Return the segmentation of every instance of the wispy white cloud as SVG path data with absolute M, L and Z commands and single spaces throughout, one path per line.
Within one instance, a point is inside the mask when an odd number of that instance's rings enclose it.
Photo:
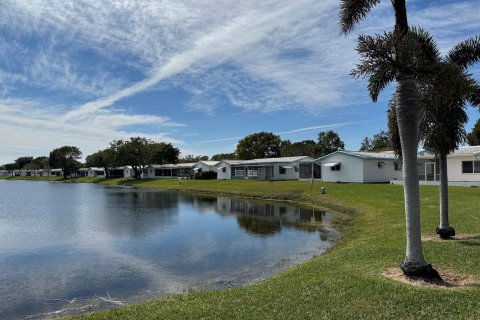
M 354 47 L 357 33 L 378 33 L 392 28 L 393 20 L 390 3 L 385 1 L 369 15 L 354 34 L 347 37 L 339 36 L 338 19 L 338 0 L 315 1 L 311 0 L 287 1 L 271 0 L 216 1 L 210 0 L 189 1 L 173 0 L 155 1 L 108 0 L 102 1 L 80 0 L 51 1 L 47 0 L 28 1 L 4 0 L 0 2 L 0 42 L 9 44 L 0 46 L 0 96 L 3 100 L 6 120 L 0 127 L 2 132 L 10 130 L 8 137 L 20 145 L 29 146 L 28 141 L 43 140 L 34 145 L 51 146 L 55 140 L 89 142 L 88 150 L 101 141 L 140 133 L 128 126 L 155 126 L 162 132 L 150 135 L 174 141 L 171 133 L 183 125 L 157 111 L 144 114 L 137 105 L 131 106 L 133 112 L 119 106 L 120 102 L 146 91 L 182 87 L 193 95 L 185 107 L 211 115 L 225 105 L 252 112 L 272 112 L 295 109 L 315 115 L 368 101 L 364 82 L 351 79 L 348 73 L 358 60 Z M 428 3 L 424 1 L 409 1 L 410 24 L 426 26 L 433 32 L 444 52 L 467 35 L 478 33 L 480 22 L 476 15 L 480 0 Z M 34 100 L 35 107 L 20 108 L 26 103 L 25 92 Z M 159 109 L 170 107 L 159 102 Z M 21 130 L 20 138 L 13 135 Z M 22 86 L 32 90 L 21 91 Z
M 34 156 L 46 155 L 54 148 L 66 145 L 76 145 L 82 150 L 84 155 L 88 155 L 100 149 L 108 147 L 109 142 L 120 139 L 127 139 L 132 136 L 143 136 L 156 141 L 170 142 L 180 146 L 185 145 L 184 141 L 170 137 L 171 130 L 185 125 L 171 121 L 170 118 L 150 115 L 127 114 L 122 111 L 116 110 L 118 112 L 104 111 L 84 118 L 80 121 L 66 123 L 58 120 L 59 113 L 63 110 L 58 106 L 45 109 L 36 101 L 24 100 L 0 100 L 0 110 L 2 114 L 2 121 L 0 127 L 2 134 L 2 144 L 5 148 L 0 157 L 0 163 L 13 161 L 18 155 L 23 155 L 27 152 Z M 158 129 L 156 133 L 141 132 L 134 130 L 127 130 L 123 128 L 140 124 L 155 125 Z M 163 134 L 158 130 L 166 130 Z
M 299 128 L 286 131 L 274 132 L 274 134 L 285 136 L 285 135 L 289 135 L 296 134 L 304 132 L 320 130 L 325 129 L 330 129 L 337 128 L 349 125 L 353 125 L 363 123 L 374 121 L 373 120 L 361 121 L 344 122 L 313 126 Z M 201 144 L 228 141 L 237 141 L 245 137 L 237 137 L 225 138 L 210 140 L 200 141 L 196 143 Z

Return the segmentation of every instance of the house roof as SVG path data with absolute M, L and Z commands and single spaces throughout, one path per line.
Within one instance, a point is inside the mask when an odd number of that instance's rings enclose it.
M 458 157 L 471 156 L 480 155 L 480 146 L 462 146 L 457 149 L 453 152 L 448 155 L 448 157 Z M 420 150 L 418 153 L 418 157 L 421 159 L 432 159 L 435 155 L 432 153 L 426 150 Z
M 221 162 L 219 161 L 205 161 L 201 160 L 203 161 L 199 161 L 200 164 L 200 162 L 207 165 L 208 166 L 215 166 L 219 164 Z
M 150 165 L 147 167 L 158 169 L 177 169 L 188 168 L 192 168 L 197 164 L 195 163 L 179 163 L 177 164 L 170 164 L 154 165 Z
M 351 151 L 342 150 L 340 151 L 336 151 L 327 155 L 324 156 L 314 160 L 318 161 L 322 160 L 331 156 L 338 153 L 347 155 L 355 157 L 366 160 L 396 160 L 398 159 L 395 155 L 393 151 L 375 152 L 371 152 Z
M 306 156 L 298 156 L 296 157 L 289 157 L 267 158 L 258 159 L 246 160 L 224 160 L 220 161 L 231 165 L 248 165 L 263 164 L 284 163 L 301 162 L 299 161 L 311 159 L 310 157 Z

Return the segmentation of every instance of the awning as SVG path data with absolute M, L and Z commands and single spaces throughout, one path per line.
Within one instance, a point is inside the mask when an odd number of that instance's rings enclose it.
M 227 167 L 223 166 L 221 167 L 217 168 L 217 170 L 221 170 Z
M 333 167 L 340 164 L 341 163 L 326 163 L 322 165 L 325 167 Z
M 293 167 L 291 166 L 280 166 L 281 168 L 288 169 L 293 169 Z

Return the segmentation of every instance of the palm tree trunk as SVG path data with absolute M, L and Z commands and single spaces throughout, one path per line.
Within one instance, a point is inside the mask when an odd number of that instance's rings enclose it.
M 417 92 L 414 76 L 411 74 L 400 74 L 397 76 L 396 101 L 396 113 L 402 152 L 405 208 L 406 222 L 406 232 L 407 238 L 405 259 L 401 264 L 401 269 L 407 277 L 423 278 L 427 280 L 441 279 L 437 272 L 425 261 L 422 248 L 420 221 L 420 208 L 419 185 L 417 166 L 418 129 L 419 121 L 419 110 Z
M 423 254 L 422 248 L 420 226 L 420 212 L 419 189 L 417 166 L 418 125 L 419 112 L 417 102 L 417 94 L 414 79 L 412 75 L 404 75 L 397 78 L 396 106 L 396 110 L 399 132 L 401 143 L 403 163 L 403 173 L 407 239 L 406 261 L 410 261 L 422 264 L 426 264 Z
M 437 228 L 436 233 L 443 239 L 448 239 L 455 235 L 455 230 L 450 227 L 448 219 L 449 212 L 448 209 L 448 181 L 447 158 L 447 154 L 441 151 L 438 156 L 439 156 L 440 176 L 440 186 L 439 190 L 440 202 L 440 224 Z

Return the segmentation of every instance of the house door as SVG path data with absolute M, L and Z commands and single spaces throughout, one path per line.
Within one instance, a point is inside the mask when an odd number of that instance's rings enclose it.
M 436 181 L 436 166 L 435 162 L 426 162 L 425 165 L 425 181 Z
M 314 179 L 321 179 L 321 171 L 322 169 L 321 164 L 316 163 L 315 162 L 313 166 L 314 172 L 313 171 L 314 176 L 313 174 Z
M 273 179 L 273 167 L 271 166 L 266 166 L 265 169 L 265 178 L 266 180 L 270 180 Z

